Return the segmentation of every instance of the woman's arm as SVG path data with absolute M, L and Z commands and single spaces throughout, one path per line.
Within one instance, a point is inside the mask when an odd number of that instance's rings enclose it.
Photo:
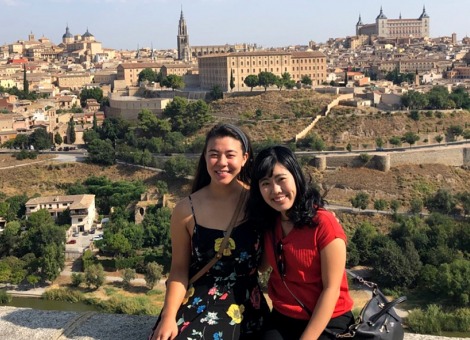
M 346 259 L 346 245 L 344 239 L 336 238 L 321 250 L 321 270 L 323 289 L 320 295 L 309 322 L 301 338 L 303 340 L 317 339 L 324 330 L 330 320 L 333 313 L 340 294 L 340 288 L 345 269 Z
M 178 332 L 176 321 L 176 314 L 183 301 L 187 289 L 191 250 L 191 238 L 187 226 L 192 217 L 191 213 L 188 214 L 187 201 L 185 200 L 177 204 L 172 213 L 170 230 L 172 247 L 172 259 L 170 273 L 168 279 L 164 305 L 159 324 L 151 339 L 162 340 L 173 339 L 177 336 Z

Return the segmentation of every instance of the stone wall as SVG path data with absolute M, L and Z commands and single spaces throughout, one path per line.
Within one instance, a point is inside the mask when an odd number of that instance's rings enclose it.
M 375 154 L 369 154 L 370 158 L 368 161 L 360 154 L 343 154 L 333 155 L 329 154 L 314 156 L 311 164 L 322 171 L 328 168 L 347 167 L 365 167 L 375 169 L 382 171 L 389 171 L 391 167 L 395 167 L 407 164 L 442 164 L 459 167 L 462 166 L 470 166 L 470 148 L 464 146 L 454 148 L 443 148 L 438 150 L 432 149 L 424 149 L 386 152 Z

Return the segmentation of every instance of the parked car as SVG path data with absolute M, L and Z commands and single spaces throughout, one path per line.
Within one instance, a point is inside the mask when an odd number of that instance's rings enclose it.
M 83 236 L 87 236 L 88 235 L 88 231 L 84 231 L 82 234 Z
M 93 239 L 95 241 L 102 240 L 103 239 L 103 235 L 96 235 L 98 236 L 94 236 Z
M 74 239 L 70 239 L 72 240 L 67 241 L 67 244 L 76 244 L 77 241 Z
M 95 234 L 96 230 L 97 229 L 91 229 L 89 233 L 91 234 Z
M 77 237 L 80 235 L 78 234 L 80 233 L 76 232 L 72 234 L 73 237 Z

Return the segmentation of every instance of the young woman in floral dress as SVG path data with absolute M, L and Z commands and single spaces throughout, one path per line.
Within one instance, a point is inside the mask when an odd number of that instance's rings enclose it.
M 245 220 L 243 211 L 239 214 L 223 256 L 208 272 L 187 288 L 188 280 L 215 256 L 225 235 L 226 230 L 238 204 L 245 205 L 245 199 L 249 190 L 249 177 L 253 159 L 252 149 L 249 140 L 242 130 L 232 124 L 223 124 L 214 126 L 206 137 L 206 142 L 198 166 L 191 195 L 178 203 L 173 211 L 171 221 L 172 260 L 164 306 L 150 339 L 164 340 L 171 339 L 206 339 L 215 340 L 246 339 L 259 339 L 265 317 L 270 312 L 259 286 L 257 268 L 260 260 L 262 239 L 261 232 Z

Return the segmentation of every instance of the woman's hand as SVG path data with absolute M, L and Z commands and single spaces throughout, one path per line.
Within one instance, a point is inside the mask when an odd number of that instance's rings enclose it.
M 175 319 L 167 318 L 162 318 L 159 323 L 149 340 L 170 340 L 175 338 L 178 334 L 178 328 Z

